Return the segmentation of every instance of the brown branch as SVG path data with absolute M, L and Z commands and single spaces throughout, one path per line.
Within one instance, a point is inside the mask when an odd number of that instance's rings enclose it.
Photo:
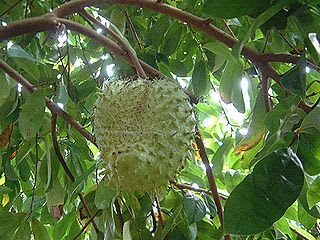
M 116 198 L 114 203 L 115 205 L 116 210 L 119 222 L 121 228 L 121 232 L 123 230 L 124 222 L 121 210 L 121 207 L 119 202 L 117 198 Z
M 109 28 L 107 27 L 98 20 L 92 15 L 83 9 L 82 9 L 77 12 L 83 17 L 91 21 L 98 26 L 107 33 L 116 39 L 120 46 L 126 51 L 130 58 L 137 71 L 139 76 L 143 78 L 146 78 L 146 75 L 143 69 L 135 52 L 133 48 L 126 43 L 121 37 Z
M 270 99 L 268 94 L 269 84 L 269 80 L 268 76 L 262 75 L 261 86 L 262 84 L 262 95 L 265 106 L 267 112 L 270 112 L 272 108 L 271 105 Z
M 161 208 L 159 199 L 157 195 L 155 195 L 155 199 L 156 203 L 159 216 L 159 220 L 162 226 L 162 228 L 164 228 L 166 224 L 165 222 Z M 169 236 L 167 234 L 165 237 L 166 240 L 169 240 Z
M 54 113 L 52 113 L 51 130 L 53 144 L 55 152 L 58 158 L 58 159 L 67 175 L 73 183 L 75 180 L 75 178 L 67 165 L 61 153 L 57 139 L 57 134 L 56 136 L 57 128 L 57 115 Z M 86 211 L 90 218 L 92 217 L 92 214 L 90 210 L 82 192 L 80 192 L 79 195 L 81 201 Z M 99 233 L 99 230 L 95 222 L 94 221 L 92 222 L 96 232 Z
M 79 233 L 74 239 L 75 240 L 79 237 L 81 236 L 84 231 L 88 226 L 91 222 L 93 222 L 95 218 L 101 211 L 100 209 L 93 215 L 92 216 L 88 221 L 81 229 Z
M 178 188 L 182 190 L 186 190 L 184 189 L 190 190 L 195 192 L 204 193 L 208 194 L 209 195 L 213 196 L 213 193 L 209 190 L 201 188 L 196 188 L 190 185 L 176 182 L 172 181 L 169 182 L 171 183 Z M 220 198 L 224 200 L 225 200 L 229 197 L 223 194 L 219 193 Z
M 206 173 L 210 187 L 214 201 L 217 207 L 218 215 L 221 225 L 221 229 L 223 233 L 224 231 L 224 217 L 223 210 L 220 197 L 218 191 L 218 190 L 213 173 L 212 168 L 211 170 L 210 164 L 205 148 L 201 135 L 199 131 L 198 126 L 196 126 L 195 131 L 196 134 L 195 139 L 197 146 L 198 146 L 201 158 L 206 169 Z M 225 240 L 231 240 L 230 235 L 225 235 Z
M 92 142 L 95 143 L 95 138 L 80 124 L 69 115 L 56 104 L 46 97 L 46 105 L 51 111 L 53 113 L 60 116 L 82 135 L 87 139 Z M 35 91 L 37 89 L 14 69 L 2 60 L 0 58 L 0 68 L 1 68 L 13 79 L 17 82 L 21 84 L 27 91 L 31 93 Z
M 137 32 L 133 23 L 130 16 L 129 15 L 127 11 L 124 11 L 125 14 L 129 24 L 129 27 L 133 36 L 136 41 L 139 48 L 142 49 L 142 48 L 139 37 L 138 36 Z

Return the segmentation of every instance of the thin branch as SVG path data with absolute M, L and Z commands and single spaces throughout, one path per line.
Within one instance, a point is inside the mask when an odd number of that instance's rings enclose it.
M 116 209 L 117 215 L 121 229 L 121 231 L 122 231 L 124 224 L 123 215 L 122 217 L 121 207 L 119 202 L 117 198 L 116 197 L 114 204 Z
M 107 27 L 98 20 L 92 15 L 83 9 L 82 9 L 77 12 L 83 17 L 91 21 L 98 26 L 108 34 L 115 38 L 119 44 L 123 49 L 127 51 L 128 54 L 140 77 L 145 78 L 146 78 L 146 75 L 143 69 L 135 52 L 133 48 L 127 43 L 126 43 L 124 39 L 109 28 Z
M 206 169 L 206 173 L 214 201 L 217 207 L 218 215 L 221 225 L 222 232 L 224 232 L 224 217 L 223 210 L 220 197 L 218 191 L 218 190 L 213 173 L 212 168 L 211 170 L 210 164 L 205 148 L 201 135 L 199 131 L 198 126 L 196 126 L 195 131 L 196 134 L 195 139 L 197 146 L 198 146 L 201 158 Z M 225 240 L 231 240 L 230 235 L 225 235 Z
M 57 132 L 56 126 L 57 128 L 57 115 L 54 113 L 52 113 L 51 130 L 54 149 L 59 161 L 70 179 L 73 183 L 75 180 L 75 178 L 67 165 L 62 155 L 58 144 L 56 132 Z M 79 195 L 81 201 L 86 211 L 90 218 L 92 217 L 92 214 L 90 210 L 82 192 L 80 192 Z M 96 232 L 99 233 L 99 230 L 95 222 L 94 221 L 92 222 Z
M 81 229 L 79 233 L 74 239 L 75 240 L 82 235 L 82 234 L 88 226 L 89 224 L 93 222 L 95 218 L 101 211 L 101 209 L 100 209 L 93 215 L 92 216 L 88 221 Z
M 139 37 L 138 36 L 138 35 L 133 23 L 132 22 L 131 18 L 128 13 L 127 11 L 124 11 L 125 14 L 129 24 L 129 27 L 133 36 L 136 41 L 139 48 L 142 49 L 142 48 Z
M 263 75 L 262 76 L 261 84 L 262 86 L 262 96 L 264 101 L 265 107 L 267 112 L 270 112 L 272 107 L 271 108 L 271 104 L 270 99 L 268 94 L 269 82 L 269 78 L 267 76 Z
M 162 226 L 162 228 L 164 228 L 166 224 L 165 222 L 161 208 L 159 199 L 157 195 L 155 193 L 155 199 L 158 212 L 159 216 L 159 220 Z M 169 240 L 169 236 L 167 234 L 165 237 L 166 240 Z
M 55 103 L 50 100 L 50 99 L 46 97 L 46 105 L 51 111 L 53 113 L 60 116 L 61 117 L 75 129 L 88 140 L 92 142 L 93 143 L 95 143 L 95 139 L 93 135 L 92 135 L 81 125 L 63 110 Z M 2 60 L 0 58 L 0 68 L 1 68 L 13 79 L 17 82 L 21 84 L 28 92 L 33 93 L 33 92 L 38 89 L 35 87 L 22 76 L 14 69 Z
M 182 190 L 186 190 L 184 189 L 190 190 L 195 192 L 204 193 L 208 194 L 209 195 L 213 196 L 213 193 L 209 190 L 201 188 L 196 188 L 190 185 L 176 182 L 172 181 L 170 181 L 173 185 Z M 225 200 L 229 197 L 227 195 L 220 193 L 219 194 L 220 198 L 224 200 Z
M 35 138 L 35 145 L 36 155 L 35 153 L 36 160 L 35 167 L 34 184 L 32 190 L 32 195 L 30 209 L 30 213 L 29 215 L 30 217 L 33 211 L 34 203 L 35 192 L 37 183 L 38 173 L 39 154 L 38 136 L 38 133 L 37 131 Z

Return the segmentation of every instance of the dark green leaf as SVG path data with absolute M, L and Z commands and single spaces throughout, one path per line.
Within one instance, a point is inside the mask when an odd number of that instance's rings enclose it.
M 99 184 L 97 189 L 96 192 L 94 201 L 97 208 L 100 209 L 104 209 L 110 207 L 112 200 L 115 196 L 116 194 L 116 190 L 106 185 L 105 181 L 101 181 Z
M 313 175 L 320 173 L 320 140 L 319 136 L 320 132 L 315 130 L 314 134 L 300 134 L 298 138 L 298 145 L 297 154 L 301 160 L 303 164 L 305 170 L 308 174 Z
M 19 128 L 22 135 L 25 139 L 28 139 L 35 136 L 36 133 L 40 128 L 42 124 L 44 117 L 45 111 L 45 100 L 43 92 L 39 91 L 36 91 L 28 96 L 26 102 L 22 105 L 22 109 L 20 113 L 19 120 Z
M 191 82 L 194 94 L 197 96 L 201 96 L 207 94 L 210 88 L 209 72 L 208 71 L 206 67 L 205 62 L 201 61 L 200 61 L 195 65 L 194 70 L 192 76 Z
M 254 168 L 253 172 L 246 177 L 232 192 L 225 205 L 225 232 L 234 234 L 249 235 L 261 232 L 267 229 L 284 214 L 287 209 L 298 197 L 303 186 L 304 176 L 300 161 L 297 156 L 293 153 L 291 149 L 280 149 L 258 162 Z
M 310 209 L 314 207 L 315 206 L 320 202 L 320 190 L 319 192 L 320 186 L 320 177 L 317 177 L 313 182 L 307 192 L 307 201 Z
M 271 1 L 269 0 L 263 0 L 259 1 L 253 0 L 236 0 L 238 1 L 230 0 L 207 0 L 204 5 L 203 7 L 203 11 L 209 15 L 214 17 L 229 18 L 237 17 L 254 13 L 262 11 L 266 9 L 271 5 Z
M 161 47 L 161 53 L 162 53 L 168 56 L 172 55 L 176 50 L 179 44 L 182 33 L 185 31 L 185 28 L 181 23 L 175 22 L 169 29 L 164 38 Z
M 303 98 L 305 97 L 306 87 L 306 62 L 305 55 L 302 55 L 302 56 L 295 67 L 294 67 L 281 78 L 281 81 L 283 85 L 287 90 L 293 94 L 295 94 Z
M 190 225 L 191 224 L 199 221 L 202 220 L 206 213 L 206 210 L 204 202 L 198 197 L 195 195 L 188 193 L 185 195 L 184 202 L 184 208 L 187 214 Z
M 170 26 L 170 20 L 167 15 L 162 15 L 157 21 L 157 22 L 153 24 L 150 30 L 150 37 L 151 41 L 155 46 L 159 46 L 161 43 L 166 33 Z
M 30 225 L 29 221 L 26 221 L 22 223 L 17 230 L 14 235 L 13 239 L 22 240 L 30 240 L 31 238 L 31 232 Z
M 31 226 L 34 237 L 35 240 L 50 240 L 50 237 L 47 230 L 45 226 L 40 223 L 37 219 L 33 218 L 31 222 Z

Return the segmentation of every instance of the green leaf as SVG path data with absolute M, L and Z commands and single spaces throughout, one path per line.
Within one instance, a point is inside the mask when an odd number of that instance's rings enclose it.
M 52 189 L 48 192 L 46 194 L 47 206 L 49 211 L 52 212 L 54 208 L 59 207 L 57 206 L 62 205 L 64 204 L 64 200 L 65 192 L 60 183 L 58 179 L 53 180 L 53 184 Z
M 185 28 L 181 23 L 175 22 L 169 29 L 164 38 L 161 47 L 161 53 L 162 53 L 168 56 L 172 55 L 176 50 L 178 47 L 181 37 L 182 34 L 185 30 Z
M 244 36 L 241 40 L 241 41 L 236 44 L 233 48 L 233 52 L 235 53 L 235 56 L 239 57 L 242 50 L 245 45 L 248 41 L 250 37 L 256 30 L 257 29 L 266 22 L 272 17 L 280 11 L 286 5 L 282 4 L 278 4 L 269 8 L 264 12 L 258 16 L 250 26 L 250 27 Z M 261 1 L 257 1 L 255 2 L 259 2 Z
M 212 41 L 214 42 L 209 42 L 204 44 L 202 47 L 202 48 L 206 49 L 215 54 L 221 57 L 227 58 L 228 60 L 233 62 L 235 63 L 239 63 L 239 60 L 233 56 L 232 52 L 226 45 L 222 43 L 217 41 Z
M 1 85 L 0 92 L 0 98 L 8 98 L 10 94 L 11 89 L 17 84 L 9 78 L 8 75 L 7 75 L 2 72 L 0 72 L 0 87 Z
M 205 201 L 205 203 L 208 208 L 210 212 L 211 217 L 215 217 L 217 214 L 217 207 L 215 203 L 212 198 L 213 197 L 206 194 L 204 194 L 203 197 Z
M 31 222 L 31 226 L 34 237 L 35 240 L 51 240 L 47 230 L 45 226 L 40 223 L 37 219 L 33 218 Z
M 33 62 L 37 62 L 37 60 L 28 52 L 27 52 L 23 49 L 17 44 L 14 44 L 8 51 L 8 56 L 11 57 L 16 58 L 20 58 L 26 60 L 26 59 L 31 61 Z
M 71 225 L 72 221 L 76 216 L 75 212 L 71 212 L 69 213 L 61 219 L 54 225 L 53 236 L 55 240 L 59 240 L 65 236 L 67 232 Z
M 18 216 L 9 212 L 3 211 L 5 210 L 0 209 L 0 235 L 2 239 L 12 239 L 12 237 L 14 234 L 14 233 L 18 227 L 20 220 Z
M 230 0 L 207 0 L 204 5 L 203 7 L 203 11 L 207 14 L 214 17 L 227 18 L 232 18 L 250 14 L 262 11 L 266 9 L 271 5 L 271 1 L 269 0 L 262 0 L 258 1 L 254 0 L 236 0 L 238 1 Z
M 174 73 L 176 76 L 181 77 L 185 77 L 187 76 L 189 71 L 188 72 L 187 66 L 184 64 L 185 63 L 174 59 L 170 59 L 169 62 L 169 68 L 173 74 Z
M 267 113 L 265 109 L 265 105 L 262 96 L 261 89 L 260 92 L 257 96 L 256 98 L 254 107 L 252 111 L 252 117 L 248 127 L 248 132 L 244 138 L 236 145 L 235 152 L 238 153 L 249 150 L 256 146 L 260 141 L 265 134 L 266 132 L 266 128 L 264 124 L 264 120 Z
M 314 207 L 315 206 L 320 202 L 320 190 L 319 192 L 320 186 L 320 177 L 317 177 L 313 182 L 307 191 L 307 201 L 310 209 Z
M 241 86 L 242 74 L 243 68 L 241 64 L 235 62 L 229 61 L 228 61 L 225 68 L 222 76 L 220 81 L 219 92 L 222 100 L 227 104 L 232 103 L 239 112 L 243 113 L 245 112 L 245 108 L 242 91 Z
M 121 34 L 123 35 L 125 31 L 127 18 L 125 13 L 124 12 L 121 8 L 117 6 L 112 10 L 110 18 L 110 22 L 117 27 Z
M 132 237 L 130 231 L 130 220 L 128 221 L 126 221 L 123 226 L 123 240 L 132 240 Z
M 38 80 L 39 80 L 40 76 L 40 72 L 36 63 L 27 59 L 17 58 L 13 58 L 13 59 L 18 66 L 18 67 L 22 69 L 35 79 Z
M 281 82 L 286 89 L 293 94 L 300 96 L 302 98 L 304 98 L 306 93 L 306 61 L 304 53 L 297 63 L 297 65 L 290 70 L 281 78 Z
M 247 235 L 255 234 L 263 231 L 267 229 L 284 214 L 289 206 L 291 206 L 298 197 L 303 186 L 304 178 L 303 170 L 300 161 L 297 156 L 293 153 L 291 149 L 281 149 L 272 153 L 257 163 L 253 170 L 232 192 L 226 202 L 225 207 L 225 232 L 234 234 Z
M 30 138 L 35 136 L 36 132 L 40 129 L 44 118 L 45 110 L 45 100 L 43 92 L 39 91 L 37 91 L 27 96 L 26 102 L 22 105 L 22 109 L 20 113 L 19 120 L 19 128 L 22 135 L 25 139 L 30 139 Z
M 305 239 L 308 240 L 316 240 L 316 238 L 306 231 L 298 226 L 294 224 L 290 223 L 289 224 L 290 228 L 294 229 L 297 233 Z
M 199 221 L 202 220 L 206 213 L 206 210 L 204 202 L 198 197 L 197 196 L 193 194 L 188 193 L 185 195 L 184 202 L 184 208 L 187 214 L 189 222 L 189 224 L 191 224 Z
M 75 180 L 70 187 L 68 193 L 69 196 L 73 195 L 81 183 L 87 179 L 88 179 L 89 175 L 93 172 L 94 172 L 96 168 L 102 164 L 102 161 L 101 161 L 96 164 L 93 165 L 86 171 Z
M 157 21 L 157 22 L 153 24 L 150 30 L 150 39 L 152 43 L 156 46 L 159 46 L 163 40 L 165 35 L 165 34 L 169 28 L 171 23 L 169 18 L 166 15 L 162 15 Z
M 13 239 L 22 240 L 30 240 L 31 238 L 31 232 L 30 225 L 29 221 L 26 221 L 22 223 L 17 230 L 14 235 Z
M 98 185 L 98 188 L 97 188 L 94 201 L 97 208 L 100 209 L 104 209 L 110 207 L 112 200 L 116 195 L 116 190 L 106 185 L 105 181 L 101 181 Z
M 194 70 L 192 76 L 191 83 L 193 90 L 194 94 L 197 96 L 201 96 L 207 94 L 210 88 L 210 85 L 209 74 L 204 61 L 200 61 L 195 65 Z
M 303 164 L 304 168 L 307 173 L 311 175 L 315 175 L 320 173 L 320 140 L 319 136 L 320 132 L 315 130 L 314 134 L 300 134 L 298 138 L 298 145 L 297 154 L 301 160 Z
M 298 219 L 301 224 L 307 229 L 311 229 L 315 224 L 317 220 L 317 219 L 308 213 L 300 203 L 298 205 Z
M 318 106 L 315 108 L 306 116 L 301 124 L 300 128 L 301 132 L 310 133 L 314 133 L 314 129 L 316 129 L 320 131 L 320 117 L 319 119 L 320 113 L 320 107 Z

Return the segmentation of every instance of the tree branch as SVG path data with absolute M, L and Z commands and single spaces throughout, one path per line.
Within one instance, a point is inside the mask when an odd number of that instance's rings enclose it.
M 116 40 L 123 49 L 126 50 L 131 60 L 137 71 L 139 76 L 143 78 L 146 78 L 146 75 L 135 52 L 134 50 L 124 39 L 109 28 L 107 27 L 98 20 L 93 16 L 89 13 L 83 9 L 82 9 L 77 12 L 81 15 L 81 16 L 91 21 L 98 26 L 108 34 L 116 39 Z
M 217 207 L 218 214 L 221 225 L 222 232 L 224 232 L 224 217 L 223 210 L 218 190 L 213 173 L 212 168 L 211 170 L 210 164 L 205 148 L 201 135 L 199 131 L 198 126 L 196 126 L 195 131 L 196 134 L 195 139 L 197 145 L 199 149 L 200 155 L 204 165 L 205 165 L 206 171 L 207 176 L 210 187 L 214 201 Z M 225 235 L 225 240 L 231 240 L 230 235 Z
M 209 195 L 213 196 L 213 193 L 209 190 L 201 188 L 196 188 L 190 185 L 176 182 L 175 181 L 171 181 L 169 182 L 178 188 L 182 190 L 186 190 L 184 189 L 190 190 L 195 192 L 204 193 L 208 194 Z M 219 193 L 220 198 L 224 200 L 225 200 L 229 197 L 221 193 Z
M 59 161 L 61 164 L 64 170 L 67 174 L 71 181 L 73 182 L 76 180 L 75 179 L 72 173 L 66 163 L 61 153 L 57 139 L 57 134 L 56 136 L 57 128 L 56 130 L 57 124 L 57 115 L 54 113 L 52 113 L 51 130 L 54 149 Z M 86 211 L 90 218 L 92 217 L 92 214 L 90 210 L 82 192 L 80 192 L 79 195 L 81 201 Z M 100 232 L 95 222 L 93 221 L 92 221 L 94 228 L 97 234 Z

